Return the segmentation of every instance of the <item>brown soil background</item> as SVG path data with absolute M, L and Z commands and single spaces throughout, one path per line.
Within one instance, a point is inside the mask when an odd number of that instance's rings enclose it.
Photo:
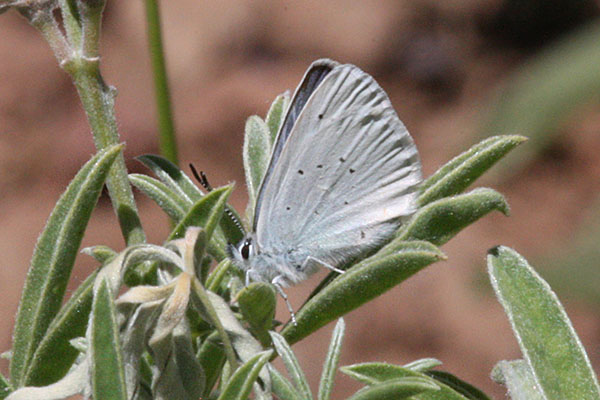
M 163 28 L 182 167 L 191 162 L 207 173 L 213 185 L 238 182 L 231 203 L 241 211 L 246 203 L 241 152 L 245 119 L 252 114 L 265 115 L 271 100 L 282 91 L 295 88 L 308 64 L 316 58 L 327 57 L 357 65 L 374 76 L 386 91 L 419 147 L 426 177 L 452 157 L 479 141 L 478 132 L 486 107 L 520 65 L 572 25 L 588 17 L 572 19 L 556 32 L 520 32 L 510 25 L 494 25 L 507 5 L 499 1 L 401 2 L 391 0 L 355 2 L 329 1 L 280 2 L 240 0 L 206 1 L 182 0 L 162 3 Z M 497 360 L 518 358 L 520 353 L 506 318 L 485 277 L 485 253 L 496 244 L 510 245 L 531 260 L 569 241 L 597 196 L 600 171 L 598 160 L 600 114 L 596 103 L 565 123 L 557 150 L 533 160 L 512 178 L 502 182 L 489 175 L 476 184 L 494 187 L 506 196 L 513 210 L 510 218 L 494 213 L 479 221 L 443 247 L 449 260 L 432 265 L 405 283 L 346 316 L 347 330 L 340 365 L 369 361 L 404 363 L 423 357 L 435 357 L 444 362 L 443 368 L 478 386 L 497 398 L 504 398 L 504 389 L 488 378 Z M 36 239 L 61 192 L 94 150 L 87 123 L 72 85 L 37 32 L 12 10 L 0 17 L 0 289 L 2 295 L 0 350 L 9 350 L 18 301 Z M 157 152 L 155 115 L 142 1 L 109 1 L 104 25 L 102 69 L 106 81 L 118 88 L 117 113 L 122 140 L 127 143 L 126 156 L 131 172 L 146 172 L 133 158 L 140 154 Z M 567 293 L 559 293 L 596 369 L 600 364 L 600 321 L 596 310 Z M 105 244 L 120 250 L 124 246 L 108 198 L 102 197 L 82 245 Z M 294 346 L 315 393 L 332 325 Z M 161 243 L 168 231 L 167 219 L 156 206 L 137 192 L 141 217 L 151 243 Z M 97 265 L 91 258 L 81 255 L 73 272 L 71 290 Z M 361 386 L 339 373 L 334 399 L 344 399 Z M 322 274 L 288 291 L 293 304 L 300 305 Z M 280 303 L 277 314 L 284 320 L 286 308 Z M 1 370 L 7 374 L 7 362 L 2 359 Z M 531 13 L 532 27 L 538 15 Z

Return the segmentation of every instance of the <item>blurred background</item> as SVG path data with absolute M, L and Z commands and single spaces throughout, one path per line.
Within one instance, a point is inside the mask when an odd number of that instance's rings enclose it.
M 442 367 L 501 399 L 505 391 L 488 377 L 497 361 L 521 357 L 501 305 L 495 300 L 486 276 L 485 251 L 497 244 L 509 245 L 525 256 L 557 291 L 597 371 L 600 366 L 600 341 L 598 242 L 600 235 L 600 134 L 600 26 L 598 2 L 589 0 L 381 1 L 306 1 L 300 2 L 241 0 L 203 1 L 181 0 L 162 3 L 163 30 L 182 169 L 190 162 L 206 172 L 213 186 L 237 182 L 231 203 L 242 212 L 246 202 L 241 154 L 245 119 L 252 114 L 264 115 L 275 96 L 297 85 L 311 60 L 324 57 L 355 64 L 375 77 L 389 95 L 399 115 L 412 134 L 420 151 L 426 176 L 488 135 L 521 134 L 531 138 L 475 184 L 493 187 L 505 195 L 512 209 L 512 216 L 488 215 L 442 247 L 449 259 L 433 265 L 377 299 L 346 316 L 347 332 L 340 365 L 369 361 L 384 361 L 403 364 L 422 357 L 436 357 L 445 363 Z M 35 241 L 62 190 L 95 150 L 86 120 L 73 86 L 38 33 L 13 10 L 0 16 L 0 276 L 1 310 L 0 351 L 9 350 L 14 317 Z M 117 116 L 130 172 L 147 172 L 133 157 L 157 151 L 156 118 L 142 1 L 107 1 L 100 62 L 105 80 L 118 89 Z M 119 251 L 124 245 L 109 200 L 103 194 L 82 245 L 105 244 Z M 328 326 L 294 346 L 315 392 L 332 326 Z M 169 229 L 167 218 L 151 201 L 136 193 L 142 221 L 152 243 L 162 243 Z M 81 254 L 74 269 L 71 290 L 98 265 L 93 259 Z M 287 291 L 293 304 L 298 308 L 324 273 Z M 344 399 L 360 385 L 339 374 L 334 398 Z M 279 319 L 288 318 L 284 305 L 278 305 Z M 7 362 L 2 359 L 1 370 L 6 374 Z

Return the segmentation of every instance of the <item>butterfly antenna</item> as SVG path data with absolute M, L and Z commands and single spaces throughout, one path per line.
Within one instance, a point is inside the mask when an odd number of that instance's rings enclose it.
M 209 183 L 205 174 L 203 171 L 198 172 L 192 163 L 190 163 L 189 166 L 196 180 L 209 192 L 213 190 L 213 189 Z
M 190 162 L 189 166 L 195 178 L 200 184 L 208 192 L 212 192 L 213 188 L 208 181 L 206 174 L 202 171 L 197 171 L 193 164 Z M 240 231 L 243 234 L 245 234 L 245 230 L 241 222 L 237 216 L 232 212 L 229 206 L 225 206 L 225 213 L 228 217 Z

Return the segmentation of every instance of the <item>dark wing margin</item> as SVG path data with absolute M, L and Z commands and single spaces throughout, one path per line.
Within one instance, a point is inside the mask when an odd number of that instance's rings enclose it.
M 310 97 L 323 80 L 333 69 L 338 63 L 332 60 L 326 59 L 321 59 L 312 63 L 306 72 L 300 84 L 297 88 L 295 92 L 280 129 L 275 142 L 268 167 L 261 183 L 255 206 L 255 210 L 252 230 L 256 232 L 256 226 L 261 208 L 263 193 L 263 189 L 270 178 L 272 171 L 279 158 L 279 157 L 297 119 Z

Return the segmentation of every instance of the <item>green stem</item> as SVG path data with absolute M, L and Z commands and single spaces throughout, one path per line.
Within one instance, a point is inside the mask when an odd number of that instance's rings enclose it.
M 59 0 L 63 24 L 67 37 L 67 39 L 72 49 L 80 49 L 82 37 L 79 12 L 75 0 Z
M 175 135 L 173 118 L 164 55 L 161 32 L 159 8 L 156 0 L 145 0 L 149 47 L 153 73 L 157 106 L 159 129 L 159 146 L 162 155 L 174 164 L 178 164 L 177 147 Z
M 89 59 L 77 54 L 72 58 L 63 63 L 63 67 L 71 76 L 77 89 L 89 121 L 97 150 L 103 149 L 119 142 L 119 138 L 114 111 L 114 89 L 107 86 L 100 75 L 98 58 Z M 107 185 L 113 205 L 118 217 L 122 232 L 128 245 L 145 243 L 145 235 L 142 229 L 130 184 L 128 180 L 124 159 L 121 154 L 115 161 L 109 173 Z
M 231 341 L 220 320 L 204 288 L 198 279 L 194 277 L 192 285 L 196 294 L 202 303 L 221 339 L 223 343 L 224 348 L 231 370 L 234 371 L 237 369 L 237 359 Z
M 79 0 L 79 9 L 81 14 L 82 28 L 82 52 L 85 57 L 90 58 L 94 58 L 99 57 L 99 43 L 101 27 L 102 15 L 106 2 L 105 0 Z

